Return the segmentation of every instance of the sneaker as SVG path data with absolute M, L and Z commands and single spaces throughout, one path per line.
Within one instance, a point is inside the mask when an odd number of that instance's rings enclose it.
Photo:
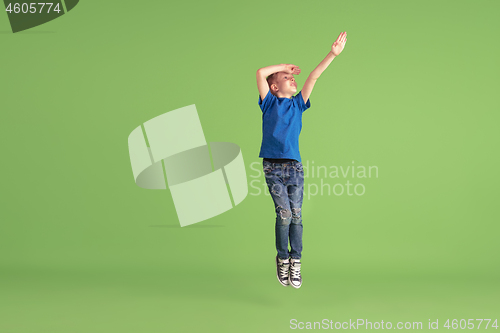
M 300 268 L 301 270 L 301 264 L 300 259 L 296 259 L 292 258 L 290 260 L 290 265 L 289 284 L 291 285 L 295 288 L 300 288 L 300 287 L 302 283 L 301 273 Z
M 280 283 L 284 286 L 288 286 L 289 284 L 289 271 L 290 263 L 288 258 L 286 259 L 282 259 L 277 256 L 276 255 L 277 276 L 278 279 Z

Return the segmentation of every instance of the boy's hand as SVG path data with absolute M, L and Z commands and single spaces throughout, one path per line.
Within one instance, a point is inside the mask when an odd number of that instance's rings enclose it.
M 301 71 L 299 67 L 291 64 L 284 64 L 284 72 L 288 73 L 289 74 L 300 74 Z
M 332 48 L 332 52 L 334 56 L 338 56 L 342 51 L 344 48 L 346 41 L 346 32 L 342 32 L 338 37 L 337 40 L 333 43 Z

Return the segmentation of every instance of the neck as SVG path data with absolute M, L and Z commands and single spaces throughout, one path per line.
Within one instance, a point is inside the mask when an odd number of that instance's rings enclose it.
M 277 97 L 282 98 L 290 98 L 294 95 L 290 94 L 285 94 L 278 92 L 276 95 Z

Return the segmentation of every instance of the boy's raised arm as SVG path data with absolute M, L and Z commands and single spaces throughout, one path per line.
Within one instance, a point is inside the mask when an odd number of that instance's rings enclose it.
M 265 100 L 264 99 L 269 91 L 269 86 L 267 82 L 266 77 L 270 75 L 277 72 L 286 72 L 290 74 L 299 74 L 300 72 L 299 67 L 291 64 L 282 64 L 278 65 L 273 65 L 261 68 L 258 70 L 256 75 L 257 79 L 257 84 L 261 100 Z
M 320 63 L 310 74 L 307 79 L 302 89 L 302 96 L 305 104 L 307 103 L 317 79 L 318 79 L 325 69 L 329 66 L 333 59 L 341 53 L 345 45 L 346 41 L 346 32 L 342 32 L 338 37 L 337 40 L 333 43 L 331 51 L 328 54 Z

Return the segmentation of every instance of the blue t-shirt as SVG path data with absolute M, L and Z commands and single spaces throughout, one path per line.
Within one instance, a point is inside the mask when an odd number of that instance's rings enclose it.
M 262 127 L 263 135 L 262 143 L 259 157 L 263 158 L 290 159 L 294 159 L 301 162 L 299 147 L 299 136 L 302 126 L 302 113 L 310 107 L 310 101 L 304 102 L 301 92 L 291 98 L 278 98 L 269 91 L 263 101 L 259 95 L 259 105 L 263 113 L 262 119 L 263 123 Z

